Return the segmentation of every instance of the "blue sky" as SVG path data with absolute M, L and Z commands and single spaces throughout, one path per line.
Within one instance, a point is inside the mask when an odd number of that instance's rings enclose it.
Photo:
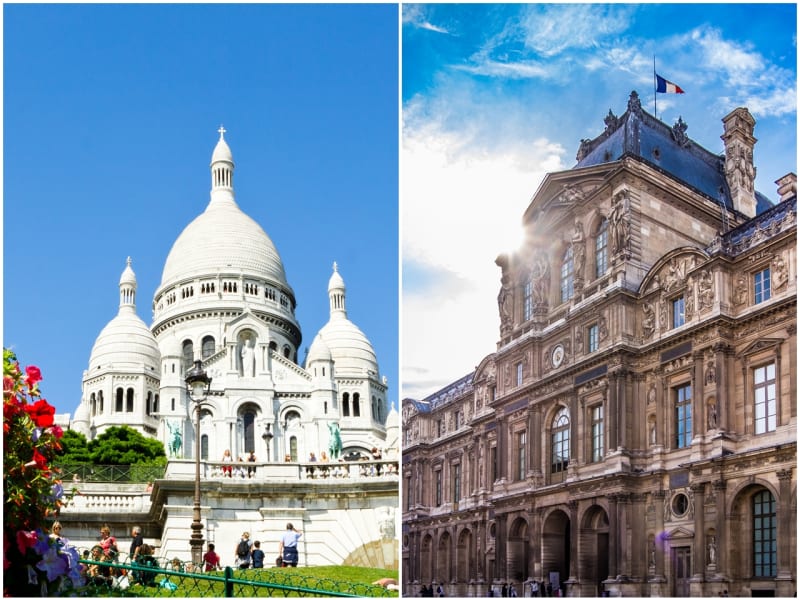
M 152 300 L 171 246 L 184 227 L 208 205 L 210 187 L 209 162 L 222 123 L 236 163 L 235 191 L 238 205 L 265 229 L 280 253 L 298 302 L 297 316 L 304 333 L 300 357 L 329 317 L 327 287 L 334 259 L 346 283 L 348 316 L 373 341 L 382 373 L 389 378 L 391 403 L 398 401 L 398 6 L 390 5 L 4 5 L 4 173 L 3 342 L 16 351 L 22 365 L 37 364 L 43 371 L 42 393 L 61 412 L 74 412 L 81 397 L 81 379 L 97 334 L 119 311 L 118 281 L 129 255 L 138 279 L 137 312 L 146 324 L 152 322 Z
M 609 109 L 621 116 L 632 89 L 639 93 L 643 108 L 653 114 L 653 57 L 659 74 L 687 91 L 684 95 L 658 95 L 658 117 L 672 125 L 680 115 L 688 125 L 687 135 L 711 151 L 722 153 L 722 117 L 738 106 L 747 106 L 756 119 L 756 187 L 770 199 L 777 200 L 775 180 L 796 168 L 796 6 L 792 4 L 680 4 L 536 4 L 404 4 L 402 15 L 402 146 L 401 151 L 402 353 L 403 397 L 422 398 L 471 371 L 483 357 L 494 351 L 500 334 L 497 306 L 500 272 L 493 259 L 518 245 L 521 217 L 545 172 L 572 168 L 581 139 L 599 136 Z

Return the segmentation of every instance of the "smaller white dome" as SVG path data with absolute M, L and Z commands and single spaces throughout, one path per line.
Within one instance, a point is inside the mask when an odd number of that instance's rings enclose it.
M 346 287 L 343 279 L 338 271 L 338 266 L 335 261 L 333 264 L 333 269 L 334 271 L 329 280 L 328 291 L 339 290 L 346 291 Z
M 120 278 L 119 285 L 127 284 L 131 284 L 136 286 L 136 277 L 131 265 L 131 257 L 128 256 L 126 266 Z
M 311 345 L 306 360 L 307 365 L 309 365 L 313 362 L 320 361 L 332 361 L 332 355 L 330 349 L 320 334 L 318 333 Z
M 230 149 L 224 138 L 225 129 L 221 126 L 219 130 L 220 138 L 218 141 L 212 154 L 211 165 L 218 161 L 233 162 L 233 157 Z

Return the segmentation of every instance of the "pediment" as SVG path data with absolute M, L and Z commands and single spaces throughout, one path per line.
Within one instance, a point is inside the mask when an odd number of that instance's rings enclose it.
M 766 350 L 776 349 L 784 340 L 779 338 L 762 338 L 750 344 L 739 353 L 739 357 L 751 355 Z
M 639 290 L 640 294 L 645 294 L 658 289 L 668 293 L 685 287 L 688 275 L 708 260 L 708 256 L 697 248 L 689 247 L 681 247 L 673 250 L 661 257 L 651 268 L 643 280 Z
M 666 539 L 671 540 L 675 539 L 694 538 L 694 532 L 683 527 L 677 527 L 677 528 L 670 530 L 666 532 Z

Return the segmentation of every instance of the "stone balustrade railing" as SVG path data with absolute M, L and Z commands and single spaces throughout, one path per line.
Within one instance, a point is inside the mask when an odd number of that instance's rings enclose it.
M 290 462 L 280 463 L 200 461 L 200 480 L 210 479 L 219 480 L 223 479 L 240 480 L 266 481 L 337 480 L 345 479 L 398 478 L 398 460 L 371 460 L 369 461 L 312 462 Z M 172 459 L 168 466 L 164 477 L 171 479 L 194 479 L 195 463 L 192 459 Z

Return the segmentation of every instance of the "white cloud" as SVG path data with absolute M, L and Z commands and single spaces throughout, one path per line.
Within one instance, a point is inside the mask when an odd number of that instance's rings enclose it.
M 439 33 L 447 34 L 449 31 L 442 27 L 434 25 L 428 20 L 424 10 L 424 5 L 411 5 L 405 4 L 403 7 L 403 11 L 402 20 L 404 24 L 410 24 L 416 27 Z
M 403 395 L 421 398 L 469 372 L 485 355 L 493 350 L 499 334 L 496 298 L 499 288 L 500 270 L 493 262 L 498 254 L 516 248 L 521 240 L 521 215 L 545 173 L 562 168 L 563 148 L 544 139 L 525 139 L 503 136 L 502 144 L 492 137 L 492 129 L 484 129 L 479 118 L 454 130 L 446 127 L 450 114 L 418 100 L 409 104 L 405 113 L 402 159 L 402 232 L 404 265 L 414 264 L 415 271 L 429 271 L 432 278 L 421 285 L 403 286 Z M 506 130 L 501 121 L 515 119 L 513 114 L 493 117 L 498 130 Z

